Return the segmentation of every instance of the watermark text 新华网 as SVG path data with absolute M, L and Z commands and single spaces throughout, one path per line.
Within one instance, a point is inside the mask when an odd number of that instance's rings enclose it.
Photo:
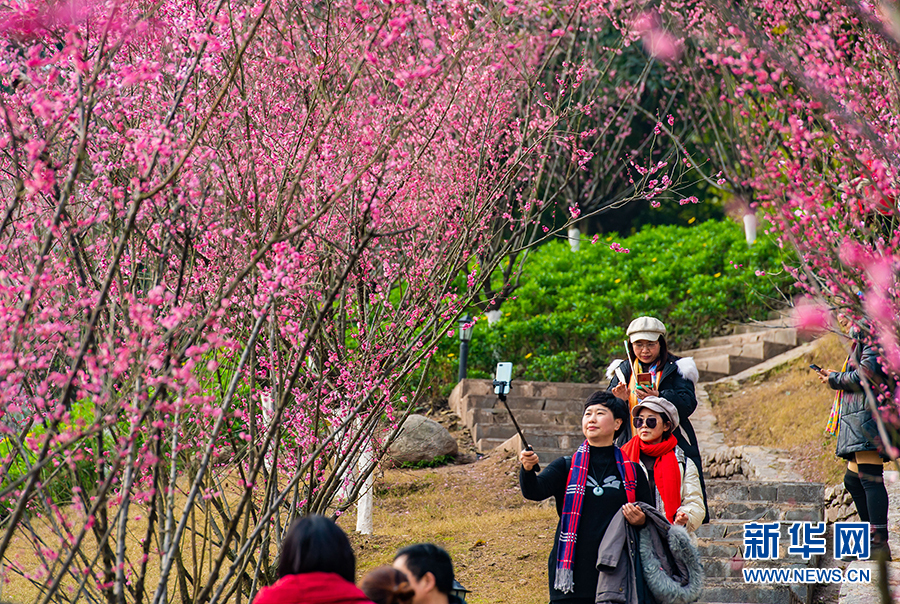
M 748 583 L 867 583 L 871 581 L 871 570 L 866 568 L 850 568 L 845 571 L 838 568 L 768 567 L 742 568 L 744 581 Z M 781 522 L 751 522 L 744 524 L 744 550 L 743 557 L 745 561 L 781 559 Z M 834 524 L 833 555 L 835 559 L 846 559 L 866 560 L 870 557 L 870 525 L 866 522 L 839 522 Z M 825 522 L 794 522 L 789 525 L 790 544 L 787 549 L 787 556 L 798 556 L 807 562 L 813 556 L 826 555 Z

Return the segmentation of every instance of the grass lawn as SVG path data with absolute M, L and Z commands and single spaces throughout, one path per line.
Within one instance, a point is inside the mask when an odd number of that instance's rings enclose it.
M 339 522 L 350 535 L 358 556 L 358 577 L 378 565 L 391 563 L 396 551 L 403 546 L 424 541 L 433 542 L 445 548 L 453 558 L 457 578 L 470 592 L 466 600 L 473 604 L 505 603 L 530 604 L 546 603 L 548 598 L 547 559 L 552 546 L 557 520 L 555 506 L 525 501 L 519 491 L 516 460 L 489 457 L 472 464 L 420 470 L 389 470 L 377 481 L 374 520 L 375 535 L 366 537 L 351 532 L 355 527 L 355 513 Z

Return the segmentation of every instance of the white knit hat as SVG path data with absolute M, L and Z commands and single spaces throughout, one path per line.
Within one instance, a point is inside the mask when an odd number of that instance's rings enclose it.
M 662 336 L 663 338 L 667 333 L 664 324 L 659 320 L 655 318 L 647 316 L 643 316 L 637 318 L 631 322 L 626 332 L 630 342 L 634 342 L 639 340 L 656 341 Z

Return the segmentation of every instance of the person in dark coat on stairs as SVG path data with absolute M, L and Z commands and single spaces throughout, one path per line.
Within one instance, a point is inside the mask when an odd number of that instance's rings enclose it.
M 614 437 L 623 430 L 628 419 L 626 403 L 605 390 L 591 395 L 586 402 L 582 422 L 582 431 L 586 439 L 573 456 L 559 457 L 538 473 L 534 470 L 539 458 L 533 451 L 525 450 L 520 453 L 521 468 L 519 477 L 522 493 L 526 499 L 540 501 L 554 495 L 558 513 L 560 517 L 548 563 L 550 602 L 576 604 L 594 604 L 599 572 L 596 566 L 598 548 L 606 530 L 613 518 L 621 513 L 629 524 L 638 527 L 644 525 L 645 515 L 635 503 L 641 501 L 652 506 L 655 500 L 645 474 L 632 462 L 627 460 L 613 443 Z M 653 602 L 648 591 L 638 602 Z M 643 593 L 647 585 L 641 580 L 637 589 Z
M 678 426 L 673 433 L 679 446 L 687 457 L 693 461 L 699 473 L 705 511 L 703 522 L 709 521 L 705 481 L 703 477 L 703 469 L 697 437 L 689 418 L 697 406 L 695 386 L 700 376 L 695 362 L 691 357 L 681 358 L 669 352 L 665 338 L 667 331 L 665 325 L 659 319 L 643 315 L 632 321 L 627 330 L 626 350 L 628 354 L 628 360 L 614 360 L 607 369 L 606 376 L 610 381 L 608 388 L 614 395 L 629 402 L 629 412 L 647 396 L 661 397 L 671 402 L 679 412 Z M 629 424 L 616 441 L 617 446 L 624 446 L 634 435 Z
M 836 391 L 826 432 L 836 434 L 836 455 L 849 461 L 843 484 L 851 495 L 861 521 L 870 523 L 872 531 L 871 545 L 873 552 L 878 552 L 890 559 L 887 524 L 888 512 L 888 497 L 883 478 L 883 460 L 889 459 L 878 437 L 877 425 L 869 406 L 863 382 L 867 384 L 875 397 L 885 388 L 890 391 L 890 380 L 878 361 L 878 351 L 872 346 L 864 342 L 860 333 L 843 314 L 838 314 L 838 321 L 842 328 L 849 333 L 853 341 L 850 353 L 841 370 L 822 369 L 817 373 L 820 380 Z

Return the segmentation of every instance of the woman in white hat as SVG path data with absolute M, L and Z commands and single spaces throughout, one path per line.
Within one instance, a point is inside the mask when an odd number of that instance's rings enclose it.
M 689 419 L 697 406 L 695 386 L 700 374 L 692 357 L 681 358 L 669 352 L 665 338 L 667 332 L 664 324 L 654 317 L 641 316 L 631 322 L 627 330 L 626 350 L 629 357 L 627 361 L 613 360 L 605 374 L 610 381 L 608 389 L 617 397 L 627 401 L 631 410 L 647 396 L 661 397 L 670 402 L 679 413 L 673 433 L 679 446 L 694 463 L 700 473 L 701 488 L 705 502 L 705 485 L 702 475 L 702 464 L 696 435 Z M 616 444 L 621 447 L 635 434 L 630 429 L 617 439 Z
M 655 492 L 656 502 L 655 506 L 673 524 L 684 526 L 691 532 L 695 531 L 703 522 L 706 511 L 700 481 L 699 471 L 696 465 L 677 444 L 673 431 L 678 427 L 678 412 L 669 400 L 654 396 L 645 396 L 632 410 L 632 423 L 637 434 L 621 448 L 626 458 L 640 465 L 648 479 L 651 489 Z

